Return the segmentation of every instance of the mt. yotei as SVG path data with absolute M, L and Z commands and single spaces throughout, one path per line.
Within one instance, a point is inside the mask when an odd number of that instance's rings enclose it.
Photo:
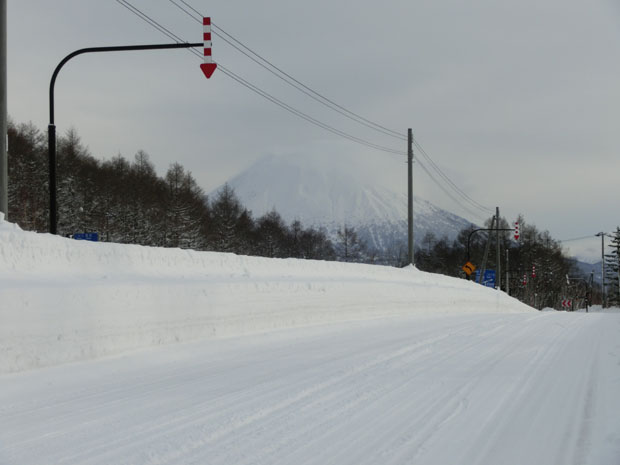
M 407 197 L 403 187 L 406 186 L 406 173 L 402 186 L 397 186 L 386 174 L 384 160 L 335 155 L 331 156 L 323 155 L 308 157 L 298 155 L 284 156 L 271 155 L 263 158 L 227 182 L 233 188 L 243 205 L 257 217 L 275 209 L 287 223 L 299 219 L 304 226 L 323 227 L 332 238 L 344 226 L 353 227 L 369 248 L 382 253 L 400 247 L 407 247 Z M 414 197 L 414 233 L 417 239 L 416 246 L 420 246 L 420 242 L 428 231 L 438 238 L 446 237 L 453 241 L 461 230 L 470 226 L 470 221 L 435 206 L 431 203 L 418 197 Z M 210 195 L 216 195 L 217 190 Z

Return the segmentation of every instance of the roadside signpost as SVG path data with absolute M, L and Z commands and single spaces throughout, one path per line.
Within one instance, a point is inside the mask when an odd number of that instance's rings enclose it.
M 78 240 L 84 240 L 88 241 L 97 242 L 99 241 L 99 236 L 97 232 L 91 232 L 89 233 L 76 233 L 72 235 L 72 238 Z
M 475 265 L 468 261 L 462 268 L 462 270 L 468 275 L 466 276 L 471 276 L 471 275 L 476 269 Z
M 480 270 L 476 270 L 476 282 L 481 282 L 479 283 L 486 287 L 495 288 L 496 278 L 496 273 L 494 269 L 485 269 L 483 277 L 480 281 Z

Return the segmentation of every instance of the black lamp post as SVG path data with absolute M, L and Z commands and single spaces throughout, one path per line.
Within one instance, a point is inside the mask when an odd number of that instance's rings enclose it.
M 85 48 L 77 50 L 66 56 L 57 66 L 53 73 L 50 84 L 49 104 L 50 114 L 50 122 L 48 126 L 49 179 L 50 211 L 50 233 L 57 234 L 57 204 L 56 165 L 56 129 L 54 119 L 54 87 L 57 76 L 64 64 L 77 55 L 88 53 L 124 51 L 131 51 L 165 49 L 177 49 L 199 47 L 203 47 L 203 42 L 197 43 L 186 43 L 143 45 L 118 46 Z

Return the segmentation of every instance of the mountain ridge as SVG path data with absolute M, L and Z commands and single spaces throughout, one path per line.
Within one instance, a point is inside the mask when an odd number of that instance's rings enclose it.
M 371 249 L 381 252 L 396 247 L 407 246 L 407 194 L 393 182 L 400 173 L 394 173 L 393 166 L 384 161 L 370 158 L 359 159 L 324 155 L 309 157 L 300 156 L 269 155 L 260 159 L 250 167 L 230 179 L 227 184 L 232 187 L 243 204 L 257 217 L 275 209 L 287 223 L 298 219 L 306 226 L 323 227 L 331 238 L 336 237 L 337 231 L 346 225 L 354 228 Z M 474 223 L 438 207 L 426 200 L 414 195 L 414 232 L 418 244 L 427 233 L 433 233 L 437 240 L 445 236 L 450 240 L 454 240 L 460 231 Z M 406 172 L 402 185 L 406 185 Z M 209 194 L 214 195 L 221 187 Z

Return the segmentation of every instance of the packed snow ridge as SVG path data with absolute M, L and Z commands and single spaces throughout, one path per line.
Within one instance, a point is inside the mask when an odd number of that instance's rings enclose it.
M 51 235 L 24 231 L 0 217 L 0 374 L 75 361 L 92 359 L 156 345 L 208 338 L 239 335 L 302 326 L 412 314 L 526 312 L 534 310 L 501 293 L 463 280 L 422 272 L 412 267 L 401 269 L 382 266 L 292 259 L 271 259 L 230 254 L 79 241 Z

